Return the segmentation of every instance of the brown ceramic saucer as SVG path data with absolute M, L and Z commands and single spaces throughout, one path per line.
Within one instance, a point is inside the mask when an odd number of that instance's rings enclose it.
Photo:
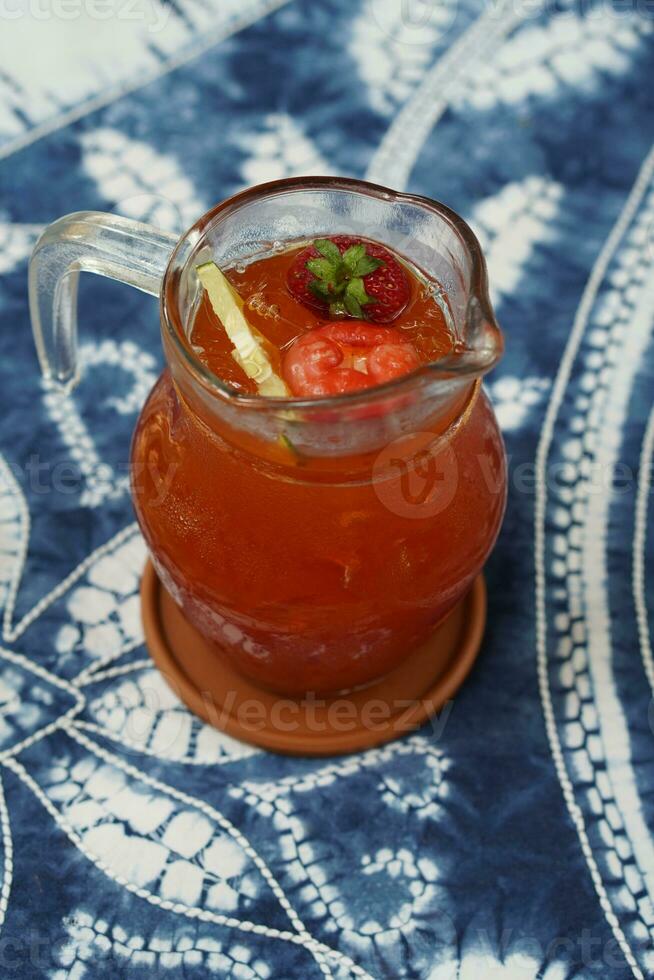
M 146 643 L 153 660 L 173 690 L 195 714 L 235 738 L 278 752 L 306 756 L 325 756 L 353 752 L 384 743 L 418 727 L 433 716 L 449 701 L 467 676 L 479 652 L 486 616 L 486 590 L 482 574 L 476 579 L 469 593 L 437 628 L 427 643 L 409 654 L 398 668 L 367 688 L 328 699 L 308 696 L 302 699 L 286 698 L 258 687 L 235 671 L 216 645 L 207 640 L 190 625 L 158 579 L 151 563 L 147 563 L 141 585 L 142 612 Z

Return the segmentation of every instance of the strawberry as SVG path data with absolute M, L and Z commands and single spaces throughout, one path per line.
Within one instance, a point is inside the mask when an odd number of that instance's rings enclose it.
M 410 286 L 408 276 L 402 265 L 390 251 L 380 244 L 345 235 L 316 240 L 296 255 L 287 273 L 287 285 L 292 296 L 307 306 L 323 314 L 344 315 L 359 319 L 365 319 L 378 323 L 390 323 L 407 307 L 410 296 Z
M 393 380 L 420 367 L 420 360 L 412 344 L 406 341 L 401 332 L 391 327 L 375 327 L 369 324 L 355 324 L 343 322 L 334 322 L 312 330 L 296 339 L 283 356 L 283 376 L 293 395 L 300 397 L 316 397 L 334 395 L 363 390 Z

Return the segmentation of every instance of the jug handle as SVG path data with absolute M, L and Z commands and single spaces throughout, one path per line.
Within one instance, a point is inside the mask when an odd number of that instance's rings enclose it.
M 97 212 L 77 212 L 63 217 L 47 227 L 35 245 L 29 264 L 29 301 L 33 334 L 41 369 L 45 378 L 70 391 L 78 380 L 77 333 L 77 292 L 79 273 L 86 270 L 130 285 L 152 295 L 159 295 L 164 274 L 172 252 L 178 241 L 178 236 L 120 216 Z

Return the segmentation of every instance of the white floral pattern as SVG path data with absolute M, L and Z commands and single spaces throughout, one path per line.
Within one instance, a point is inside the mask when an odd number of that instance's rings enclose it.
M 169 157 L 156 152 L 145 142 L 129 138 L 119 131 L 101 127 L 82 136 L 83 169 L 96 183 L 98 188 L 117 213 L 150 223 L 162 229 L 180 234 L 196 220 L 197 216 L 206 210 L 207 204 L 198 199 L 192 183 L 184 174 L 181 166 Z
M 180 930 L 173 936 L 165 932 L 155 935 L 147 942 L 138 934 L 130 935 L 122 925 L 109 923 L 103 918 L 95 918 L 88 912 L 79 910 L 65 922 L 70 941 L 58 953 L 60 968 L 52 972 L 50 980 L 81 980 L 92 977 L 97 963 L 110 960 L 114 969 L 121 970 L 135 968 L 149 971 L 150 975 L 174 978 L 182 969 L 199 968 L 206 973 L 223 976 L 230 980 L 271 980 L 272 972 L 269 964 L 253 955 L 246 945 L 230 942 L 224 943 L 210 935 L 197 934 L 190 929 Z
M 0 78 L 0 402 L 3 424 L 0 470 L 0 930 L 0 959 L 18 939 L 17 977 L 67 980 L 228 977 L 232 980 L 410 980 L 642 980 L 652 974 L 653 894 L 651 575 L 652 339 L 652 157 L 641 167 L 651 110 L 651 18 L 637 5 L 579 3 L 329 1 L 216 0 L 141 0 L 132 6 L 151 20 L 92 22 L 87 1 L 77 18 L 3 20 Z M 154 669 L 142 645 L 137 586 L 146 551 L 130 516 L 125 463 L 134 418 L 160 368 L 155 304 L 111 285 L 81 284 L 83 381 L 69 400 L 40 385 L 29 332 L 25 279 L 28 254 L 45 224 L 73 208 L 111 209 L 178 231 L 213 203 L 251 182 L 315 172 L 360 175 L 444 200 L 472 220 L 488 257 L 492 292 L 507 339 L 506 359 L 488 384 L 513 462 L 532 467 L 538 439 L 536 496 L 511 493 L 505 531 L 487 571 L 491 614 L 483 654 L 441 737 L 422 731 L 386 748 L 331 762 L 278 758 L 236 742 L 192 717 Z M 34 456 L 75 466 L 80 483 L 71 494 L 36 492 L 26 466 Z M 593 494 L 593 471 L 610 471 L 624 460 L 631 469 L 631 495 L 618 486 Z M 38 962 L 29 944 L 34 929 L 46 944 Z M 581 940 L 587 929 L 601 954 L 587 957 Z
M 57 427 L 62 441 L 67 448 L 71 458 L 78 467 L 84 485 L 81 495 L 81 503 L 86 506 L 99 507 L 105 499 L 125 495 L 129 482 L 127 473 L 117 474 L 112 466 L 103 460 L 90 432 L 77 407 L 75 394 L 71 395 L 44 381 L 43 404 L 50 418 Z M 133 341 L 124 341 L 120 344 L 108 339 L 96 344 L 82 343 L 79 350 L 80 371 L 87 384 L 91 384 L 95 372 L 112 370 L 125 376 L 128 386 L 121 395 L 111 394 L 97 407 L 106 412 L 115 412 L 120 415 L 133 416 L 145 399 L 157 376 L 154 356 L 140 349 Z
M 488 384 L 488 390 L 494 405 L 495 412 L 503 431 L 512 431 L 520 429 L 528 418 L 530 412 L 541 403 L 550 387 L 549 379 L 535 377 L 519 378 L 508 376 L 504 376 Z
M 258 131 L 241 138 L 238 144 L 247 157 L 241 166 L 241 173 L 244 185 L 248 186 L 266 181 L 299 175 L 327 174 L 331 171 L 329 164 L 315 147 L 296 120 L 286 113 L 275 113 L 265 116 Z
M 419 3 L 398 3 L 393 0 L 366 0 L 354 20 L 348 42 L 349 48 L 356 61 L 373 107 L 384 114 L 389 114 L 409 96 L 432 62 L 435 48 L 454 30 L 458 11 L 458 5 Z
M 595 11 L 592 7 L 583 14 L 573 9 L 563 10 L 542 25 L 528 24 L 505 44 L 494 60 L 479 66 L 468 87 L 457 95 L 454 103 L 486 110 L 497 103 L 520 104 L 530 97 L 555 98 L 561 84 L 583 87 L 592 85 L 593 75 L 601 73 L 616 74 L 628 70 L 633 49 L 646 42 L 652 31 L 652 23 L 623 7 L 624 12 L 607 5 L 599 5 Z
M 500 304 L 503 296 L 512 294 L 518 285 L 534 249 L 556 239 L 555 223 L 563 195 L 563 188 L 554 181 L 531 175 L 523 181 L 509 183 L 495 196 L 486 199 L 477 206 L 471 218 L 471 225 L 477 234 L 485 254 L 489 269 L 493 303 Z

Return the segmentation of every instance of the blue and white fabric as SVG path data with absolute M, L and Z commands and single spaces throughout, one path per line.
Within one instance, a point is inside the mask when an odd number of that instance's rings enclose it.
M 639 980 L 654 977 L 654 498 L 651 492 L 654 424 L 654 10 L 648 0 L 320 0 L 5 0 L 0 3 L 0 602 L 0 976 L 19 979 L 224 978 L 247 980 Z M 317 761 L 278 757 L 237 743 L 192 718 L 153 669 L 142 643 L 137 589 L 145 551 L 133 521 L 126 480 L 129 437 L 141 404 L 162 365 L 156 302 L 118 285 L 87 276 L 81 287 L 82 384 L 69 399 L 41 383 L 31 339 L 26 290 L 27 257 L 42 227 L 62 214 L 81 209 L 114 210 L 179 232 L 214 203 L 249 183 L 311 172 L 354 175 L 441 199 L 471 220 L 485 249 L 508 352 L 489 382 L 510 457 L 510 497 L 504 530 L 487 569 L 490 609 L 482 656 L 443 724 L 351 758 Z

